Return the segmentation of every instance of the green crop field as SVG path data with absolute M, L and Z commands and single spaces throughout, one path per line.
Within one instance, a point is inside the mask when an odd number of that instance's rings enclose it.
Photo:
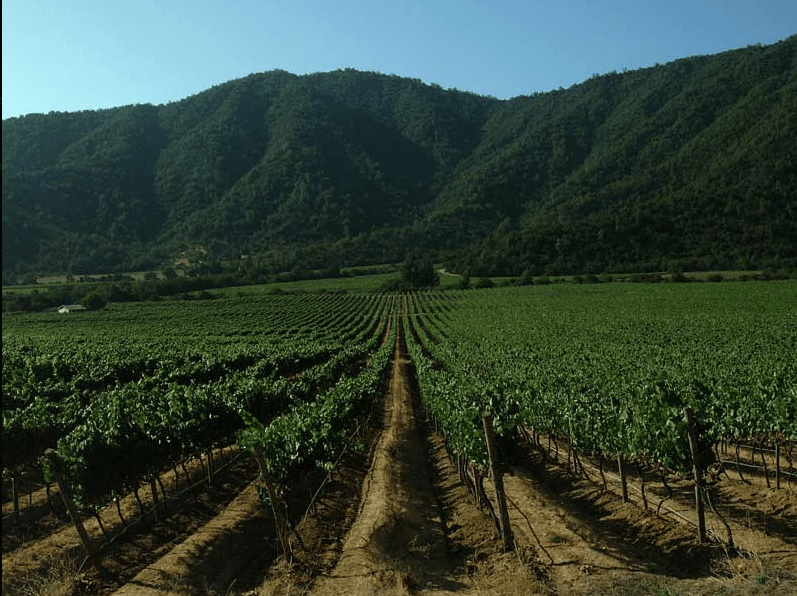
M 702 439 L 709 444 L 724 438 L 797 439 L 797 286 L 792 282 L 764 284 L 638 284 L 558 285 L 419 295 L 411 299 L 411 354 L 416 365 L 424 397 L 442 420 L 451 417 L 452 437 L 470 457 L 484 461 L 483 442 L 474 439 L 482 410 L 494 410 L 508 436 L 520 424 L 545 433 L 567 437 L 583 451 L 650 460 L 676 470 L 688 469 L 690 458 L 683 408 L 690 408 L 700 422 Z M 471 425 L 462 425 L 464 409 L 470 412 Z
M 486 289 L 426 291 L 405 296 L 412 355 L 428 405 L 442 421 L 453 415 L 451 438 L 473 457 L 482 458 L 478 428 L 462 424 L 463 411 L 495 410 L 507 436 L 519 423 L 570 437 L 584 450 L 650 458 L 677 469 L 688 463 L 681 410 L 688 406 L 700 416 L 706 441 L 729 437 L 797 437 L 796 416 L 797 285 L 789 281 L 743 284 L 564 284 Z M 94 441 L 147 451 L 146 463 L 117 481 L 124 484 L 151 469 L 233 436 L 242 426 L 241 410 L 268 420 L 297 405 L 275 388 L 296 370 L 309 371 L 342 355 L 355 360 L 376 350 L 376 332 L 398 313 L 388 309 L 398 298 L 366 293 L 379 279 L 342 278 L 336 287 L 329 280 L 278 285 L 301 294 L 274 295 L 274 286 L 228 289 L 217 300 L 112 304 L 99 311 L 70 316 L 53 313 L 7 315 L 3 324 L 3 364 L 4 466 L 34 462 L 46 447 L 56 447 L 79 468 L 101 478 L 112 457 L 89 462 L 80 458 L 101 452 Z M 101 432 L 113 433 L 113 439 L 96 437 L 98 418 L 118 421 Z M 113 483 L 93 496 L 101 500 L 120 487 Z M 353 293 L 313 292 L 313 288 L 348 290 Z M 340 381 L 338 372 L 322 381 L 330 386 Z M 203 428 L 198 419 L 215 419 L 215 424 Z M 163 446 L 155 460 L 151 441 Z
M 312 471 L 326 475 L 346 451 L 363 447 L 356 435 L 397 374 L 390 358 L 400 351 L 410 364 L 402 383 L 416 387 L 419 404 L 444 435 L 447 449 L 464 468 L 485 471 L 489 463 L 482 414 L 490 412 L 503 459 L 524 439 L 539 446 L 540 435 L 560 441 L 570 454 L 627 463 L 662 474 L 703 476 L 707 467 L 697 464 L 724 442 L 785 455 L 789 468 L 770 457 L 779 486 L 781 476 L 792 482 L 797 418 L 797 282 L 646 284 L 621 282 L 592 284 L 558 283 L 459 290 L 449 287 L 391 294 L 373 292 L 381 277 L 315 281 L 217 290 L 214 299 L 112 303 L 99 310 L 79 313 L 7 313 L 3 319 L 3 474 L 15 488 L 19 478 L 52 478 L 56 461 L 61 482 L 83 510 L 95 513 L 149 483 L 153 489 L 163 473 L 174 470 L 204 456 L 210 473 L 210 453 L 235 444 L 255 454 L 266 478 L 281 492 Z

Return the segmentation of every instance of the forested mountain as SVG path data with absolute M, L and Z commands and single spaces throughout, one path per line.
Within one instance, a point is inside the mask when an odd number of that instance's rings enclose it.
M 246 259 L 269 271 L 397 261 L 411 248 L 475 273 L 549 273 L 797 266 L 797 35 L 777 44 L 685 59 L 640 70 L 596 76 L 571 88 L 502 101 L 394 76 L 348 70 L 300 76 L 277 70 L 231 81 L 181 101 L 162 106 L 138 105 L 105 110 L 28 116 L 3 120 L 3 271 L 91 273 L 166 267 L 183 258 L 213 260 Z

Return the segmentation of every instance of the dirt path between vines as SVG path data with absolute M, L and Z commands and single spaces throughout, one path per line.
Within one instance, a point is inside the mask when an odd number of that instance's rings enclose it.
M 197 459 L 186 464 L 191 480 L 182 472 L 177 480 L 172 472 L 162 474 L 162 482 L 171 495 L 167 513 L 160 511 L 160 521 L 155 522 L 151 513 L 143 522 L 133 523 L 125 533 L 114 505 L 104 508 L 99 514 L 105 529 L 115 539 L 108 545 L 97 522 L 93 517 L 84 518 L 84 525 L 95 546 L 102 545 L 101 558 L 105 574 L 99 577 L 84 560 L 84 552 L 76 530 L 65 514 L 45 516 L 29 528 L 4 528 L 3 545 L 11 547 L 3 555 L 3 593 L 109 594 L 134 576 L 139 571 L 170 551 L 185 538 L 201 532 L 203 525 L 210 521 L 249 483 L 256 473 L 256 465 L 247 458 L 236 459 L 232 454 L 238 453 L 238 448 L 226 449 L 226 460 L 231 465 L 214 476 L 212 489 L 205 485 L 203 469 Z M 120 500 L 119 507 L 126 522 L 132 522 L 140 513 L 135 497 L 131 494 Z M 139 490 L 143 506 L 148 509 L 153 503 L 150 490 Z M 184 492 L 190 484 L 196 487 L 174 500 L 175 483 Z M 51 496 L 55 505 L 59 505 L 60 495 Z
M 253 482 L 234 499 L 226 509 L 160 559 L 147 567 L 116 592 L 116 596 L 159 596 L 168 594 L 225 593 L 233 587 L 246 586 L 256 577 L 260 577 L 263 569 L 274 556 L 273 543 L 273 523 L 267 513 Z
M 369 594 L 382 589 L 407 585 L 454 589 L 456 585 L 453 579 L 440 574 L 439 570 L 446 567 L 448 553 L 440 509 L 435 501 L 427 469 L 426 452 L 419 433 L 403 369 L 408 363 L 397 342 L 394 353 L 386 410 L 387 427 L 377 443 L 370 471 L 363 485 L 359 515 L 344 541 L 341 554 L 332 573 L 318 582 L 313 593 L 319 596 L 330 596 L 340 594 Z
M 349 486 L 360 494 L 337 504 L 341 512 L 348 507 L 354 510 L 340 516 L 339 537 L 327 537 L 328 547 L 314 554 L 316 560 L 325 562 L 313 575 L 300 577 L 285 570 L 272 572 L 256 594 L 265 596 L 310 594 L 320 596 L 385 594 L 391 596 L 414 594 L 433 596 L 448 594 L 538 594 L 539 582 L 526 565 L 520 565 L 516 553 L 503 554 L 494 526 L 459 482 L 455 470 L 449 463 L 443 440 L 430 431 L 414 406 L 416 389 L 402 337 L 398 337 L 394 353 L 389 384 L 385 396 L 382 427 L 371 451 L 370 464 L 356 487 Z M 304 541 L 318 531 L 319 520 L 309 520 L 314 529 L 299 526 L 296 533 L 304 536 Z
M 736 571 L 755 568 L 790 571 L 797 569 L 797 497 L 788 489 L 767 488 L 763 478 L 751 476 L 746 484 L 734 479 L 725 473 L 711 483 L 711 506 L 706 509 L 706 527 L 710 541 L 707 545 L 693 550 L 688 565 L 679 564 L 676 569 L 671 569 L 672 575 L 705 574 L 711 558 L 717 559 L 718 552 L 728 540 L 730 530 L 735 545 L 749 561 L 735 560 Z M 683 561 L 683 551 L 696 536 L 697 519 L 694 507 L 694 491 L 692 482 L 670 474 L 668 488 L 672 491 L 668 496 L 661 481 L 647 473 L 645 499 L 642 498 L 640 468 L 633 466 L 627 472 L 630 505 L 620 501 L 620 479 L 612 468 L 603 470 L 609 491 L 604 491 L 597 462 L 594 457 L 581 456 L 581 475 L 575 476 L 563 471 L 567 454 L 555 448 L 544 463 L 535 450 L 534 473 L 526 467 L 525 476 L 545 476 L 548 485 L 556 485 L 568 493 L 571 507 L 588 502 L 593 510 L 601 510 L 601 517 L 622 520 L 629 529 L 637 525 L 645 525 L 650 533 L 655 526 L 659 528 L 657 537 L 645 547 L 649 558 L 662 558 L 651 551 L 655 548 L 667 553 L 670 559 Z M 551 456 L 562 458 L 554 464 Z M 720 568 L 715 559 L 712 563 L 715 569 Z M 696 554 L 701 551 L 702 561 Z

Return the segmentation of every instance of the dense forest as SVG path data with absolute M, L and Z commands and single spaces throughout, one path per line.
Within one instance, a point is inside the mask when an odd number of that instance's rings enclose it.
M 505 100 L 425 84 L 418 80 L 349 69 L 303 76 L 277 71 L 250 75 L 165 106 L 135 105 L 99 111 L 34 114 L 2 121 L 2 171 L 3 275 L 6 282 L 34 273 L 105 273 L 218 263 L 272 272 L 401 261 L 410 250 L 470 274 L 557 274 L 797 267 L 797 35 L 778 43 L 689 58 L 633 71 L 597 75 L 573 87 Z

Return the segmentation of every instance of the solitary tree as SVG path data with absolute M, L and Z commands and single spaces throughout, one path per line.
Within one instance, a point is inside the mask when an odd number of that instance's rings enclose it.
M 439 284 L 439 277 L 437 273 L 434 269 L 433 263 L 428 259 L 413 251 L 407 254 L 402 264 L 401 268 L 402 284 L 413 288 L 434 286 Z
M 95 289 L 90 291 L 83 297 L 82 302 L 83 306 L 90 310 L 98 310 L 102 308 L 106 305 L 106 298 L 97 290 Z

